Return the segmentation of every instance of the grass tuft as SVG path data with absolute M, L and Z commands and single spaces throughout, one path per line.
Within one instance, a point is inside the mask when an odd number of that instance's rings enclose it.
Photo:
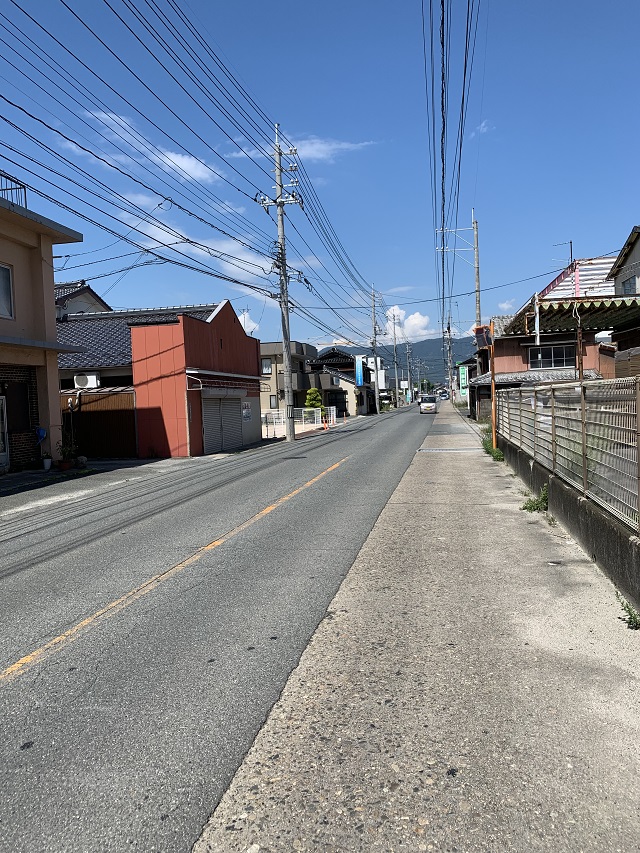
M 484 451 L 496 461 L 504 461 L 504 453 L 498 448 L 493 448 L 492 429 L 490 425 L 482 428 L 481 433 L 481 442 Z
M 532 497 L 525 501 L 521 508 L 523 510 L 530 512 L 546 512 L 548 508 L 548 488 L 546 484 L 541 489 L 539 497 Z
M 629 602 L 616 590 L 616 596 L 625 614 L 623 618 L 626 622 L 629 629 L 636 630 L 640 630 L 640 615 L 633 605 Z

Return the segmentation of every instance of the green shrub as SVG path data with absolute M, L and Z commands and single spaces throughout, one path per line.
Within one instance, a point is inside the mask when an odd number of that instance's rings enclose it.
M 521 509 L 530 512 L 546 512 L 548 508 L 548 488 L 546 484 L 541 489 L 539 497 L 535 498 L 531 497 L 522 505 Z
M 322 399 L 320 391 L 318 389 L 312 388 L 307 391 L 305 403 L 305 408 L 321 408 L 324 414 L 324 407 L 322 403 Z
M 493 448 L 492 429 L 490 425 L 482 428 L 481 433 L 481 440 L 484 451 L 496 461 L 504 461 L 504 455 L 499 448 Z

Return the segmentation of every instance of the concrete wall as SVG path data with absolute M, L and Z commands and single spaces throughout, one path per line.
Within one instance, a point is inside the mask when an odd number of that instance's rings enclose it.
M 523 451 L 498 435 L 498 445 L 502 451 L 509 466 L 518 474 L 532 494 L 538 495 L 545 484 L 548 489 L 548 512 L 564 526 L 590 557 L 612 581 L 622 594 L 640 608 L 640 540 L 632 530 L 596 504 L 585 498 L 574 488 L 537 463 Z
M 243 444 L 247 445 L 256 443 L 260 441 L 262 436 L 260 399 L 257 397 L 248 397 L 242 399 L 243 415 L 242 426 Z M 247 406 L 249 407 L 250 417 L 246 416 Z

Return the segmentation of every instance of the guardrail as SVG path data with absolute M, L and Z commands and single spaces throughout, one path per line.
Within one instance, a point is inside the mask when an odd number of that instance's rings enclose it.
M 580 490 L 584 496 L 590 498 L 637 531 L 639 523 L 640 472 L 638 467 L 640 435 L 638 417 L 640 410 L 640 377 L 621 379 L 549 384 L 497 391 L 497 429 L 499 434 L 532 457 L 538 463 Z

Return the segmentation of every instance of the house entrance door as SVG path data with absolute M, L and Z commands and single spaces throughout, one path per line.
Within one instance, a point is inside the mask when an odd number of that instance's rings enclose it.
M 7 430 L 6 423 L 6 398 L 0 395 L 0 472 L 9 469 L 9 451 Z

